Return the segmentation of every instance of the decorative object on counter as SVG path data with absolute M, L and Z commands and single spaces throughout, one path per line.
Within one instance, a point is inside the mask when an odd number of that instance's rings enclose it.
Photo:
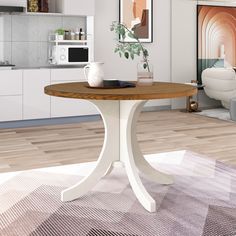
M 113 22 L 111 26 L 111 31 L 115 31 L 117 38 L 116 37 L 117 43 L 116 47 L 114 51 L 115 53 L 119 53 L 120 57 L 122 57 L 122 55 L 127 59 L 131 58 L 133 60 L 135 56 L 139 56 L 142 54 L 143 59 L 142 60 L 138 65 L 137 72 L 138 85 L 143 85 L 147 86 L 153 84 L 153 66 L 149 63 L 148 58 L 149 54 L 147 49 L 143 46 L 140 40 L 135 35 L 132 31 L 128 29 L 125 25 L 118 22 Z M 133 39 L 135 41 L 133 42 L 126 42 L 126 38 L 127 36 Z
M 14 67 L 16 66 L 9 63 L 11 62 L 7 61 L 0 61 L 0 70 L 10 70 Z
M 39 1 L 37 0 L 28 0 L 27 4 L 28 2 L 28 12 L 39 12 Z
M 55 31 L 56 35 L 56 40 L 64 40 L 65 30 L 63 29 L 58 29 Z
M 79 28 L 76 28 L 75 33 L 75 40 L 80 40 L 80 33 Z
M 70 37 L 70 31 L 69 30 L 65 30 L 65 40 L 70 40 L 71 35 Z
M 48 13 L 49 11 L 49 7 L 48 0 L 39 0 L 39 4 L 40 12 L 43 12 Z
M 119 10 L 120 8 L 119 17 L 119 22 L 127 26 L 128 29 L 133 32 L 136 37 L 142 42 L 150 43 L 153 42 L 153 0 L 134 0 L 130 1 L 124 0 L 120 0 L 119 3 L 120 5 Z M 124 40 L 124 42 L 133 42 L 135 41 L 133 37 L 129 37 L 129 34 Z
M 9 61 L 0 61 L 0 66 L 3 65 L 10 65 Z
M 83 32 L 82 28 L 76 28 L 74 31 L 73 29 L 71 30 L 60 29 L 62 28 L 55 30 L 56 35 L 60 36 L 58 37 L 56 36 L 54 40 L 86 40 L 87 36 L 86 38 L 85 32 Z M 49 39 L 52 39 L 51 35 L 50 37 L 49 35 Z
M 70 32 L 70 40 L 75 40 L 76 38 L 75 37 L 75 33 L 72 29 Z
M 75 35 L 76 40 L 86 40 L 86 38 L 85 31 L 84 33 L 82 28 L 78 29 L 80 28 L 77 28 L 75 34 Z
M 87 80 L 90 87 L 103 87 L 103 84 L 104 74 L 102 66 L 105 63 L 97 62 L 91 62 L 90 64 L 84 67 L 84 71 L 85 77 Z
M 85 32 L 82 32 L 81 35 L 81 40 L 87 40 L 87 36 L 86 36 Z
M 81 27 L 80 29 L 79 34 L 79 40 L 82 40 L 83 31 Z

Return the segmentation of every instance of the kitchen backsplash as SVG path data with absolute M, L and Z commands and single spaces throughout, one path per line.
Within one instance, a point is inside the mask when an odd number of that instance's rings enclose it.
M 86 17 L 60 16 L 38 16 L 4 15 L 0 15 L 0 61 L 8 61 L 18 67 L 29 67 L 48 66 L 48 37 L 49 33 L 54 31 L 59 28 L 70 29 L 83 28 L 85 31 L 86 23 Z

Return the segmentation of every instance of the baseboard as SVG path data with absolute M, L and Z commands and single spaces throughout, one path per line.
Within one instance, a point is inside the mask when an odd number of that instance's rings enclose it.
M 58 118 L 42 119 L 30 120 L 18 121 L 0 122 L 0 129 L 19 128 L 29 127 L 40 126 L 52 125 L 67 124 L 77 123 L 93 121 L 97 121 L 101 119 L 100 115 L 90 115 L 86 116 L 70 117 Z
M 201 107 L 200 105 L 199 109 L 202 110 L 215 109 L 219 108 L 223 108 L 222 105 L 212 105 L 214 106 L 210 105 L 212 106 L 207 106 Z
M 165 105 L 167 106 L 150 106 L 144 107 L 143 111 L 146 112 L 158 111 L 171 110 L 171 106 L 169 105 Z

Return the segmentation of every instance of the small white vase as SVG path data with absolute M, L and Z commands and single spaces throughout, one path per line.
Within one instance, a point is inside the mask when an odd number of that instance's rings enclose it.
M 105 63 L 97 62 L 91 62 L 90 64 L 84 67 L 84 71 L 85 77 L 87 80 L 89 84 L 89 86 L 94 87 L 103 87 L 103 84 L 104 74 L 102 66 Z
M 60 41 L 64 40 L 64 35 L 62 35 L 56 34 L 55 36 L 56 40 Z

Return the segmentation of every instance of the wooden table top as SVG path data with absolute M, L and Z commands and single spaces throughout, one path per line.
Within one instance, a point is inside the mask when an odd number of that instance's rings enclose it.
M 45 87 L 45 93 L 48 95 L 60 97 L 80 99 L 95 100 L 143 100 L 160 99 L 175 98 L 195 95 L 197 93 L 197 89 L 190 85 L 180 84 L 175 83 L 157 82 L 154 83 L 153 86 L 138 86 L 134 88 L 107 89 L 101 89 L 89 88 L 87 82 L 73 82 L 75 83 L 70 83 L 56 84 Z

